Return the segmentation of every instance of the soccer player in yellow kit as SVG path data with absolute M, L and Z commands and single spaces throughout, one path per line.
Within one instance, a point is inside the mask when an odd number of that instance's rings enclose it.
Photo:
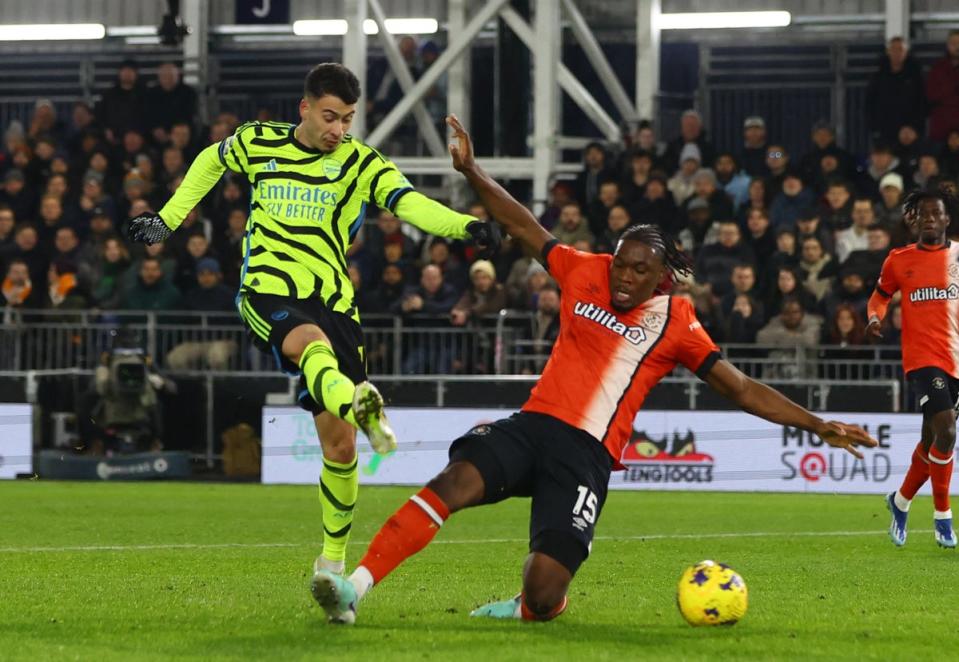
M 301 373 L 300 405 L 313 413 L 323 455 L 319 489 L 325 537 L 322 551 L 313 568 L 342 573 L 358 490 L 356 428 L 363 430 L 375 451 L 386 454 L 397 446 L 385 415 L 382 396 L 367 380 L 362 331 L 344 256 L 362 224 L 368 201 L 431 234 L 473 240 L 482 256 L 496 252 L 500 235 L 494 225 L 454 211 L 416 192 L 398 168 L 374 149 L 347 133 L 361 92 L 357 77 L 341 64 L 323 63 L 309 71 L 299 109 L 301 123 L 251 122 L 240 126 L 231 137 L 205 148 L 194 161 L 179 188 L 159 213 L 145 213 L 130 221 L 129 237 L 151 244 L 164 241 L 228 169 L 246 176 L 253 190 L 244 248 L 245 252 L 237 308 L 257 347 L 275 357 L 279 367 L 290 374 Z

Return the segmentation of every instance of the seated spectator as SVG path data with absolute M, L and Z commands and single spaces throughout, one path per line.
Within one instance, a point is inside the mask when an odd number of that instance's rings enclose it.
M 767 320 L 780 313 L 783 301 L 790 298 L 798 301 L 805 312 L 812 313 L 818 309 L 817 302 L 814 296 L 803 287 L 798 268 L 784 267 L 778 270 L 772 289 L 768 295 L 765 303 L 764 310 Z
M 190 211 L 184 219 L 178 229 L 165 242 L 168 246 L 168 251 L 170 255 L 179 259 L 187 254 L 187 241 L 195 234 L 202 234 L 207 240 L 208 244 L 213 240 L 213 225 L 208 219 L 201 215 L 201 210 L 199 206 Z M 140 213 L 140 209 L 145 211 L 149 209 L 149 205 L 143 200 L 138 200 L 130 206 L 129 219 Z
M 802 239 L 799 266 L 804 288 L 814 296 L 818 303 L 831 289 L 832 280 L 838 272 L 838 265 L 831 255 L 825 251 L 819 239 L 814 236 L 808 236 Z
M 905 181 L 911 179 L 911 173 L 907 172 L 893 152 L 891 146 L 883 141 L 877 141 L 872 146 L 867 164 L 858 174 L 857 187 L 859 193 L 875 201 L 880 200 L 879 187 L 880 183 L 886 174 L 895 172 Z
M 678 233 L 677 222 L 677 208 L 670 192 L 667 187 L 667 181 L 664 174 L 659 171 L 653 171 L 650 175 L 642 197 L 637 201 L 631 210 L 630 216 L 640 223 L 655 225 L 673 234 Z
M 668 181 L 667 187 L 677 205 L 683 205 L 694 193 L 695 189 L 693 178 L 702 166 L 702 156 L 698 147 L 691 143 L 684 146 L 679 155 L 679 167 Z
M 686 207 L 692 200 L 699 199 L 705 200 L 709 206 L 711 219 L 719 220 L 729 220 L 734 218 L 732 204 L 729 198 L 722 189 L 718 187 L 715 173 L 710 169 L 702 167 L 693 177 L 694 191 L 693 196 L 686 201 Z
M 527 275 L 535 261 L 532 257 L 525 255 L 515 261 L 511 267 L 505 283 L 508 303 L 508 308 L 516 310 L 528 310 L 527 295 Z
M 3 304 L 5 308 L 4 322 L 9 323 L 6 313 L 15 308 L 32 308 L 39 307 L 41 300 L 41 294 L 34 289 L 28 266 L 23 260 L 14 258 L 9 264 L 0 291 L 3 297 Z
M 76 263 L 68 258 L 61 257 L 52 261 L 50 265 L 47 278 L 48 284 L 48 308 L 52 310 L 78 310 L 87 308 L 89 304 L 88 298 L 78 279 Z
M 865 344 L 865 326 L 859 312 L 851 304 L 839 304 L 831 316 L 828 331 L 823 337 L 824 343 L 845 347 Z
M 369 312 L 373 312 L 376 304 L 375 299 L 376 292 L 374 288 L 368 287 L 364 287 L 362 271 L 356 261 L 351 261 L 348 266 L 347 272 L 350 279 L 353 290 L 353 298 L 354 304 L 361 314 Z
M 714 169 L 718 185 L 721 189 L 732 202 L 733 206 L 733 213 L 738 212 L 743 205 L 750 199 L 749 188 L 751 181 L 749 175 L 742 171 L 734 156 L 727 151 L 718 155 L 714 164 Z
M 471 284 L 453 307 L 451 311 L 451 321 L 454 326 L 462 326 L 473 320 L 488 315 L 495 314 L 506 307 L 506 292 L 504 286 L 496 281 L 496 273 L 492 263 L 486 260 L 478 260 L 471 265 L 469 271 Z
M 186 163 L 183 151 L 175 147 L 168 147 L 163 150 L 161 157 L 161 168 L 158 174 L 158 183 L 161 187 L 165 187 L 169 188 L 171 183 L 176 179 L 184 174 L 186 170 Z
M 630 150 L 635 151 L 642 151 L 651 155 L 653 159 L 653 168 L 663 168 L 662 158 L 665 153 L 666 147 L 665 143 L 656 140 L 655 132 L 651 120 L 643 119 L 638 124 L 630 146 Z
M 213 252 L 221 259 L 223 270 L 223 283 L 230 287 L 238 288 L 240 284 L 239 279 L 244 259 L 244 253 L 243 242 L 245 237 L 248 214 L 246 208 L 235 208 L 228 213 L 225 227 L 219 234 L 213 246 Z
M 601 184 L 597 198 L 587 207 L 588 228 L 594 238 L 601 234 L 606 225 L 606 221 L 610 209 L 615 205 L 620 203 L 620 191 L 619 184 L 613 180 L 608 180 Z
M 852 155 L 837 145 L 835 131 L 829 122 L 822 119 L 813 125 L 811 132 L 812 149 L 802 157 L 799 167 L 800 173 L 807 183 L 815 182 L 820 171 L 823 156 L 831 156 L 836 159 L 838 172 L 841 176 L 846 177 L 853 171 L 854 161 Z
M 781 190 L 774 198 L 770 210 L 770 221 L 775 228 L 784 225 L 794 225 L 802 211 L 813 206 L 815 202 L 815 197 L 812 191 L 806 188 L 800 175 L 797 170 L 790 170 L 784 173 Z
M 466 267 L 458 256 L 451 252 L 449 240 L 444 237 L 431 237 L 428 244 L 428 264 L 436 265 L 441 270 L 444 282 L 454 288 L 457 295 L 465 289 L 468 282 L 468 272 Z
M 695 273 L 698 282 L 708 285 L 714 297 L 721 298 L 733 288 L 730 279 L 734 269 L 738 265 L 755 263 L 755 258 L 748 246 L 743 243 L 738 225 L 732 220 L 719 221 L 718 242 L 702 247 L 697 257 Z
M 851 252 L 858 250 L 864 250 L 868 248 L 868 231 L 876 222 L 875 213 L 872 200 L 863 196 L 856 198 L 853 207 L 853 223 L 851 227 L 836 233 L 836 256 L 840 264 L 844 262 Z
M 898 349 L 901 345 L 902 323 L 902 312 L 900 303 L 896 302 L 890 304 L 886 317 L 883 321 L 882 330 L 882 335 L 878 340 L 879 344 L 886 346 L 891 346 Z
M 779 359 L 780 363 L 765 366 L 763 373 L 764 379 L 791 379 L 815 376 L 810 364 L 797 362 L 795 349 L 799 347 L 812 348 L 818 345 L 822 321 L 818 316 L 808 314 L 797 299 L 790 297 L 783 300 L 780 313 L 772 319 L 757 333 L 756 342 L 760 344 L 780 348 L 769 353 L 769 359 Z
M 175 273 L 173 277 L 173 284 L 182 292 L 187 292 L 197 283 L 198 269 L 199 262 L 203 259 L 213 257 L 211 253 L 208 240 L 201 231 L 197 229 L 190 233 L 185 246 L 185 252 L 178 259 Z M 217 272 L 220 277 L 219 264 L 217 264 Z
M 723 317 L 728 317 L 732 310 L 737 297 L 741 295 L 748 295 L 753 297 L 758 295 L 756 268 L 752 263 L 741 263 L 733 267 L 730 279 L 731 287 L 721 299 L 720 304 L 720 312 Z M 762 322 L 762 303 L 751 302 L 752 307 L 758 308 Z
M 667 171 L 671 171 L 680 167 L 683 160 L 683 154 L 687 147 L 694 146 L 699 156 L 698 160 L 700 164 L 713 162 L 715 153 L 713 145 L 707 140 L 701 116 L 697 111 L 690 109 L 683 112 L 680 121 L 680 135 L 668 143 L 663 159 Z M 678 205 L 683 201 L 675 195 Z
M 600 185 L 604 182 L 615 178 L 615 173 L 607 163 L 607 155 L 604 146 L 596 141 L 586 146 L 583 153 L 584 169 L 577 177 L 574 185 L 576 198 L 583 208 L 589 208 L 599 194 Z
M 733 297 L 730 311 L 724 318 L 722 328 L 724 341 L 728 343 L 755 343 L 758 331 L 762 328 L 764 320 L 762 310 L 762 306 L 753 296 L 740 292 Z
M 523 310 L 532 311 L 537 309 L 539 293 L 550 284 L 556 285 L 543 266 L 537 261 L 532 261 L 527 269 L 525 296 Z
M 751 211 L 756 210 L 764 211 L 768 217 L 771 196 L 769 193 L 765 180 L 755 178 L 750 181 L 748 189 L 748 198 L 738 212 L 738 218 L 741 222 L 745 220 Z
M 183 300 L 185 309 L 197 312 L 230 312 L 235 310 L 235 293 L 222 284 L 220 266 L 215 258 L 204 258 L 197 263 L 196 282 L 186 294 Z M 195 370 L 199 369 L 228 370 L 230 358 L 235 354 L 237 347 L 235 340 L 221 339 L 193 340 L 181 343 L 174 347 L 166 357 L 167 366 L 173 370 Z M 191 318 L 195 322 L 199 322 L 198 318 Z
M 833 180 L 828 184 L 825 196 L 826 204 L 821 207 L 820 215 L 827 229 L 832 232 L 843 230 L 851 226 L 852 222 L 852 209 L 854 200 L 851 187 L 845 180 Z
M 133 249 L 141 252 L 134 259 L 130 269 L 126 270 L 121 280 L 121 292 L 126 292 L 136 284 L 139 277 L 143 261 L 154 257 L 160 262 L 162 278 L 172 284 L 172 280 L 177 268 L 177 260 L 168 254 L 167 242 L 148 245 L 138 243 Z
M 144 310 L 149 311 L 180 310 L 183 304 L 180 291 L 170 282 L 165 279 L 160 260 L 155 257 L 147 257 L 142 260 L 139 269 L 139 275 L 134 285 L 121 296 L 121 308 L 127 310 Z
M 626 205 L 635 205 L 643 195 L 654 163 L 653 156 L 648 152 L 639 150 L 632 153 L 629 163 L 629 167 L 621 185 L 622 198 Z
M 800 245 L 805 236 L 814 236 L 819 239 L 821 244 L 826 252 L 834 253 L 834 243 L 833 234 L 827 230 L 821 222 L 820 218 L 815 208 L 810 207 L 801 211 L 796 222 L 796 232 Z
M 63 216 L 63 207 L 59 198 L 54 195 L 44 195 L 41 200 L 37 230 L 41 248 L 46 251 L 48 255 L 52 254 L 55 237 L 57 231 L 65 222 Z
M 540 374 L 558 337 L 560 320 L 560 292 L 554 284 L 548 283 L 541 288 L 538 294 L 535 314 L 530 317 L 530 326 L 524 340 L 528 340 L 528 350 L 534 357 L 529 362 L 524 361 L 518 372 L 522 374 Z
M 919 155 L 916 171 L 913 173 L 912 184 L 913 188 L 926 188 L 933 181 L 939 178 L 942 174 L 940 168 L 938 158 L 935 153 L 930 152 L 926 152 Z
M 4 272 L 9 261 L 16 251 L 16 243 L 14 239 L 14 233 L 16 221 L 13 211 L 6 205 L 0 204 L 0 272 Z
M 142 132 L 136 129 L 130 128 L 123 133 L 121 141 L 114 153 L 113 161 L 121 172 L 124 175 L 136 167 L 136 160 L 139 155 L 147 150 L 146 141 Z
M 943 175 L 952 179 L 959 179 L 959 128 L 949 131 L 944 147 L 939 155 L 939 164 Z
M 686 207 L 686 220 L 685 227 L 678 233 L 676 238 L 681 242 L 685 251 L 691 254 L 696 254 L 703 245 L 714 242 L 716 238 L 716 232 L 714 222 L 708 202 L 700 198 L 693 198 Z
M 49 136 L 56 140 L 63 140 L 65 129 L 62 122 L 58 119 L 55 107 L 52 101 L 47 98 L 39 98 L 34 105 L 34 110 L 32 115 L 27 133 L 30 138 L 36 140 L 42 136 Z
M 830 182 L 837 180 L 841 180 L 845 178 L 840 168 L 840 163 L 837 157 L 831 154 L 826 154 L 821 158 L 817 175 L 814 180 L 810 183 L 812 188 L 817 196 L 821 196 L 825 194 Z
M 825 296 L 822 302 L 822 310 L 825 319 L 832 320 L 837 309 L 840 305 L 851 306 L 864 320 L 866 315 L 866 307 L 871 292 L 866 286 L 866 281 L 863 275 L 853 267 L 843 266 L 840 270 L 838 278 L 838 286 Z
M 47 285 L 46 276 L 49 263 L 48 253 L 40 246 L 39 235 L 35 226 L 29 223 L 20 223 L 16 228 L 14 234 L 14 241 L 16 245 L 16 250 L 13 257 L 26 263 L 28 268 L 33 287 L 39 292 L 41 297 Z
M 3 185 L 0 189 L 0 202 L 10 208 L 18 220 L 28 220 L 33 218 L 37 202 L 36 191 L 26 186 L 24 173 L 18 169 L 14 168 L 7 171 L 3 180 Z
M 113 223 L 118 219 L 115 202 L 103 189 L 103 177 L 99 173 L 91 172 L 85 175 L 81 192 L 78 203 L 82 217 L 80 224 L 80 228 L 85 231 L 89 228 L 90 221 L 95 213 L 102 213 L 109 217 Z
M 745 243 L 749 246 L 755 256 L 757 265 L 766 265 L 777 249 L 775 235 L 771 227 L 767 212 L 762 209 L 751 209 L 747 217 L 746 224 Z
M 893 144 L 893 149 L 895 156 L 899 159 L 902 166 L 902 171 L 912 177 L 918 165 L 918 160 L 922 150 L 922 145 L 920 141 L 920 131 L 919 126 L 924 126 L 924 122 L 921 122 L 915 126 L 909 125 L 903 125 L 898 132 L 898 138 Z
M 557 224 L 561 210 L 567 204 L 574 201 L 574 193 L 572 185 L 568 182 L 564 181 L 559 181 L 554 183 L 550 189 L 549 196 L 546 208 L 540 216 L 538 220 L 543 227 L 548 230 L 552 230 Z M 487 213 L 485 218 L 479 220 L 484 220 L 489 217 Z
M 790 155 L 784 146 L 777 144 L 773 144 L 768 147 L 766 155 L 766 163 L 769 174 L 765 181 L 767 186 L 768 196 L 771 201 L 782 189 L 782 184 L 786 173 L 790 168 Z
M 890 231 L 882 225 L 876 224 L 869 228 L 867 236 L 868 245 L 866 250 L 852 251 L 842 266 L 855 270 L 862 275 L 865 280 L 867 290 L 871 291 L 878 280 L 882 265 L 890 250 Z
M 743 128 L 743 148 L 740 154 L 739 161 L 744 172 L 750 177 L 756 179 L 762 179 L 770 174 L 766 164 L 767 148 L 767 140 L 766 125 L 764 119 L 759 116 L 750 116 L 745 118 Z
M 129 253 L 126 247 L 118 237 L 113 236 L 106 239 L 102 246 L 99 257 L 92 272 L 92 281 L 93 285 L 92 294 L 93 301 L 99 308 L 111 310 L 119 307 L 122 290 L 123 277 L 131 265 Z
M 889 228 L 897 227 L 902 221 L 903 179 L 898 173 L 892 172 L 885 175 L 880 183 L 880 201 L 878 205 L 878 222 Z
M 428 264 L 422 268 L 420 281 L 418 285 L 408 287 L 402 299 L 391 312 L 406 315 L 424 314 L 425 315 L 444 316 L 448 314 L 457 300 L 458 296 L 455 288 L 444 280 L 443 273 L 436 264 Z
M 571 245 L 578 240 L 584 239 L 591 242 L 595 240 L 589 228 L 586 220 L 583 216 L 579 204 L 575 202 L 570 202 L 563 207 L 560 213 L 558 224 L 554 229 L 553 234 L 561 244 L 567 245 Z
M 382 268 L 381 279 L 377 287 L 372 291 L 372 295 L 367 302 L 369 307 L 368 311 L 360 311 L 381 314 L 388 313 L 399 308 L 406 286 L 404 275 L 405 271 L 402 265 L 398 263 L 388 263 Z
M 595 245 L 597 253 L 613 253 L 623 232 L 632 224 L 632 220 L 627 209 L 624 205 L 618 204 L 609 209 L 607 221 L 607 225 L 602 234 L 596 240 Z M 581 238 L 576 241 L 590 241 L 587 239 Z

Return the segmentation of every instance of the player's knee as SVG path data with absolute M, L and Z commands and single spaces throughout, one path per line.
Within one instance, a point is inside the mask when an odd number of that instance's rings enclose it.
M 324 458 L 339 463 L 350 463 L 356 456 L 356 441 L 355 432 L 350 425 L 325 434 L 321 442 Z
M 318 325 L 311 324 L 304 324 L 293 329 L 284 339 L 282 345 L 282 352 L 286 358 L 295 363 L 299 364 L 300 359 L 303 352 L 310 343 L 317 341 L 328 341 L 328 337 L 323 332 Z
M 482 478 L 475 466 L 468 462 L 453 462 L 426 485 L 441 498 L 451 513 L 478 503 L 482 500 L 485 488 Z

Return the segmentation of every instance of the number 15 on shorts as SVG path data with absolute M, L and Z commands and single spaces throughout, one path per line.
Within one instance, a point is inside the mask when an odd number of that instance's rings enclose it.
M 577 489 L 578 491 L 578 497 L 573 508 L 572 513 L 574 516 L 574 525 L 576 525 L 576 518 L 580 517 L 588 523 L 591 524 L 595 523 L 596 515 L 597 496 L 585 486 L 580 485 Z M 585 526 L 581 527 L 576 527 L 584 530 Z

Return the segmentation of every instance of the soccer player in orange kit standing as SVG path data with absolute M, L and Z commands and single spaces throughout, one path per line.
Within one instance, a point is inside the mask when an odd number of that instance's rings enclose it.
M 532 254 L 538 255 L 562 289 L 560 334 L 542 375 L 519 414 L 471 430 L 451 444 L 449 465 L 399 509 L 378 532 L 350 578 L 321 569 L 314 574 L 311 591 L 333 623 L 353 624 L 359 600 L 404 560 L 424 548 L 451 514 L 466 507 L 494 503 L 513 496 L 531 496 L 530 549 L 523 571 L 522 593 L 514 598 L 485 605 L 474 611 L 473 616 L 551 620 L 566 609 L 568 587 L 579 566 L 589 555 L 595 527 L 604 503 L 611 470 L 617 467 L 636 415 L 649 390 L 680 363 L 748 412 L 777 423 L 801 428 L 821 436 L 828 444 L 861 456 L 855 445 L 874 446 L 878 443 L 857 426 L 823 421 L 774 390 L 751 379 L 723 359 L 696 317 L 691 303 L 660 291 L 665 279 L 692 272 L 689 259 L 676 248 L 674 240 L 654 226 L 640 225 L 625 231 L 613 255 L 584 253 L 561 244 L 538 223 L 536 218 L 475 164 L 469 136 L 455 117 L 448 118 L 458 143 L 450 146 L 454 167 L 464 174 L 494 219 Z
M 923 417 L 921 439 L 913 453 L 910 466 L 899 490 L 885 497 L 892 516 L 889 533 L 894 544 L 901 547 L 906 542 L 908 513 L 912 499 L 927 479 L 931 479 L 934 503 L 934 531 L 936 543 L 945 548 L 956 548 L 957 540 L 953 528 L 949 497 L 956 431 L 955 425 L 959 402 L 959 244 L 947 239 L 946 232 L 951 220 L 958 218 L 956 198 L 947 190 L 925 190 L 911 193 L 904 202 L 904 214 L 918 233 L 917 242 L 891 252 L 884 262 L 877 286 L 868 303 L 868 333 L 881 338 L 880 328 L 891 298 L 897 291 L 901 291 L 902 329 L 901 338 L 903 369 L 918 395 Z

